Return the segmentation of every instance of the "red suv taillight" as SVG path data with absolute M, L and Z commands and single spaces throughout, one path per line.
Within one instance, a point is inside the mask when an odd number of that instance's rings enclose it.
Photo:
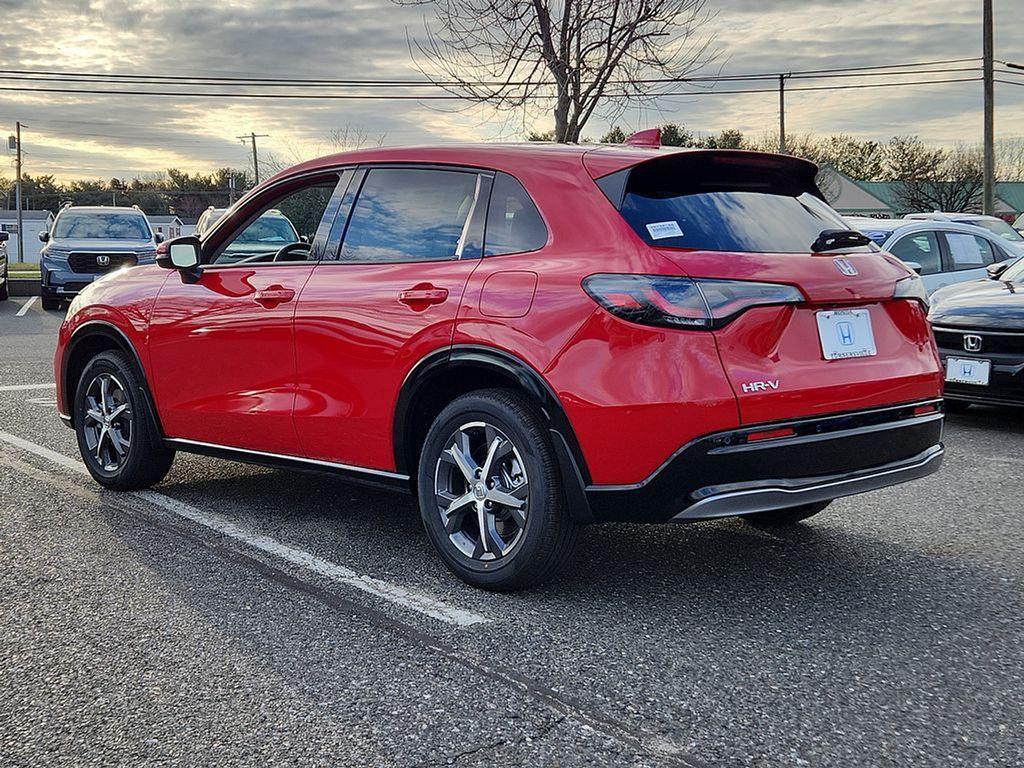
M 802 303 L 805 299 L 799 289 L 788 285 L 773 283 L 648 275 L 599 274 L 584 278 L 583 286 L 587 293 L 605 309 L 620 318 L 637 323 L 662 327 L 694 329 L 711 329 L 721 327 L 749 308 L 756 306 Z

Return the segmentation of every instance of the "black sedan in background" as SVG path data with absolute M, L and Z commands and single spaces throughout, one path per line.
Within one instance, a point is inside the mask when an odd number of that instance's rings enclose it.
M 947 407 L 953 411 L 973 403 L 1024 405 L 1024 258 L 1008 264 L 995 264 L 989 267 L 989 278 L 948 286 L 934 293 L 929 314 L 945 370 Z

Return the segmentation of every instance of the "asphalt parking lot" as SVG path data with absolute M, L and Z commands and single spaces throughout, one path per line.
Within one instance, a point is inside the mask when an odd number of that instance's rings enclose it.
M 947 462 L 939 474 L 911 484 L 837 502 L 818 518 L 781 533 L 762 533 L 733 520 L 678 526 L 609 525 L 585 530 L 574 566 L 561 581 L 522 595 L 477 593 L 455 580 L 431 553 L 412 500 L 327 480 L 180 454 L 168 478 L 152 492 L 121 495 L 101 491 L 82 474 L 72 433 L 59 423 L 54 406 L 52 355 L 60 316 L 14 300 L 0 305 L 0 765 L 220 764 L 627 766 L 1012 766 L 1024 764 L 1024 414 L 979 408 L 947 420 Z

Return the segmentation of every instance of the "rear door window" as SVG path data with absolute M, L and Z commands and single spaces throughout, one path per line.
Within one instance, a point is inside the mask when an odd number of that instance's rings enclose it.
M 547 242 L 548 232 L 538 210 L 529 195 L 518 180 L 508 174 L 498 172 L 495 177 L 490 200 L 486 225 L 484 256 L 491 256 L 527 252 L 541 249 Z
M 351 213 L 339 257 L 340 261 L 361 262 L 405 262 L 456 259 L 461 256 L 479 188 L 479 174 L 472 172 L 409 168 L 375 168 L 368 172 Z M 480 245 L 477 241 L 475 256 L 480 256 Z
M 909 234 L 898 239 L 890 249 L 891 253 L 903 261 L 916 263 L 920 265 L 922 275 L 936 274 L 942 272 L 942 261 L 938 239 L 935 233 L 928 231 Z
M 954 270 L 978 269 L 997 261 L 991 244 L 982 237 L 965 233 L 945 232 L 945 237 L 949 248 Z
M 807 253 L 824 229 L 849 230 L 849 225 L 825 203 L 814 181 L 814 166 L 796 159 L 694 152 L 681 153 L 641 164 L 632 169 L 623 189 L 620 212 L 637 234 L 649 244 L 658 247 L 720 251 L 783 253 Z M 875 246 L 863 246 L 859 250 L 874 250 Z M 604 182 L 602 190 L 612 186 Z

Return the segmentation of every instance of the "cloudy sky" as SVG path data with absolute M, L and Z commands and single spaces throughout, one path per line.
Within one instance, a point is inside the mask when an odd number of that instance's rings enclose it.
M 135 0 L 0 0 L 0 69 L 149 74 L 321 78 L 419 78 L 409 55 L 406 35 L 423 31 L 423 7 L 397 6 L 389 0 Z M 249 154 L 236 135 L 252 131 L 269 134 L 260 147 L 284 161 L 328 151 L 330 132 L 347 126 L 389 144 L 518 138 L 522 124 L 440 109 L 437 102 L 304 101 L 67 95 L 0 91 L 0 130 L 11 133 L 16 119 L 25 123 L 26 172 L 70 177 L 126 177 L 173 167 L 195 170 L 247 165 Z M 805 70 L 973 57 L 981 54 L 981 0 L 862 0 L 854 4 L 846 0 L 709 0 L 720 53 L 715 68 L 727 73 Z M 978 142 L 981 134 L 981 83 L 958 83 L 915 87 L 791 93 L 787 101 L 788 132 L 848 133 L 868 139 L 913 133 L 935 143 Z M 674 120 L 702 133 L 734 127 L 755 135 L 776 127 L 777 96 L 770 94 L 706 95 L 665 100 L 658 111 L 630 112 L 618 120 L 628 130 Z M 1024 25 L 1018 0 L 996 0 L 996 58 L 1024 62 Z M 1024 87 L 997 84 L 997 138 L 1024 136 Z M 607 120 L 594 119 L 584 134 L 598 137 L 607 127 Z M 547 130 L 551 122 L 542 116 L 526 127 Z M 7 156 L 0 159 L 0 175 L 11 175 Z M 20 84 L 0 78 L 0 86 Z

